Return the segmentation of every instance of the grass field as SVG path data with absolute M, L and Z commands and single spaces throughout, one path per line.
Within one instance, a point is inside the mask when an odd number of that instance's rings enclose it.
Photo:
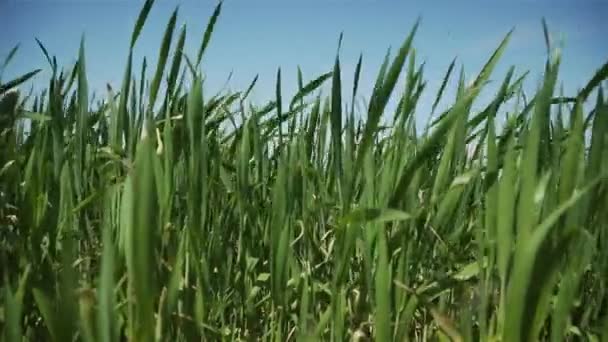
M 536 94 L 522 94 L 524 77 L 511 70 L 502 78 L 491 73 L 509 42 L 508 34 L 470 85 L 451 63 L 432 111 L 450 82 L 458 81 L 457 96 L 445 112 L 436 111 L 423 130 L 417 129 L 413 114 L 426 83 L 412 46 L 417 24 L 393 57 L 387 57 L 378 74 L 367 109 L 354 112 L 361 61 L 355 70 L 342 70 L 338 56 L 330 72 L 307 81 L 299 74 L 299 91 L 291 100 L 281 97 L 281 72 L 277 73 L 276 100 L 258 108 L 246 99 L 256 82 L 242 92 L 203 93 L 201 62 L 222 8 L 219 4 L 212 16 L 196 56 L 182 55 L 186 34 L 175 27 L 177 11 L 169 19 L 152 78 L 146 79 L 146 70 L 134 70 L 132 52 L 154 1 L 146 1 L 135 24 L 122 85 L 93 107 L 88 90 L 84 39 L 76 66 L 62 70 L 40 43 L 53 74 L 44 93 L 29 95 L 11 90 L 36 76 L 37 71 L 0 84 L 0 327 L 5 341 L 135 341 L 256 340 L 279 341 L 404 341 L 506 341 L 563 340 L 608 341 L 608 104 L 601 90 L 608 73 L 605 63 L 577 94 L 561 94 L 558 78 L 560 55 L 547 38 L 547 61 Z M 473 102 L 491 78 L 501 85 L 482 111 L 472 111 Z M 354 72 L 354 84 L 342 85 L 341 74 Z M 387 113 L 387 102 L 397 97 L 397 110 Z M 17 50 L 10 52 L 3 70 Z M 318 89 L 331 88 L 326 97 Z

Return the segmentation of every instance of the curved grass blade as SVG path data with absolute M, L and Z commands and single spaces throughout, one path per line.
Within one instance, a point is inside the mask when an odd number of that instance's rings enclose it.
M 327 73 L 323 74 L 315 79 L 304 85 L 292 99 L 289 106 L 290 110 L 294 108 L 292 107 L 300 100 L 311 93 L 318 88 L 327 80 L 332 77 L 332 71 Z
M 483 67 L 482 69 L 473 83 L 472 87 L 477 87 L 481 86 L 488 80 L 490 75 L 495 67 L 498 61 L 504 52 L 508 43 L 513 32 L 512 28 L 503 39 L 490 58 Z
M 590 81 L 586 85 L 579 93 L 577 97 L 583 102 L 586 100 L 591 93 L 596 87 L 600 86 L 601 82 L 608 78 L 608 61 L 602 67 L 598 69 Z
M 258 80 L 258 76 L 260 76 L 256 74 L 256 75 L 250 84 L 247 89 L 243 94 L 241 98 L 241 102 L 245 101 L 250 94 L 256 84 Z
M 40 69 L 36 69 L 36 70 L 29 72 L 10 81 L 6 83 L 0 84 L 0 95 L 3 95 L 11 89 L 27 81 L 37 74 L 42 70 Z
M 46 48 L 38 38 L 35 38 L 36 41 L 38 45 L 42 51 L 49 64 L 53 70 L 55 70 L 57 66 L 55 61 L 51 59 L 49 54 Z
M 202 42 L 197 54 L 196 64 L 195 65 L 197 69 L 200 64 L 203 55 L 210 41 L 215 25 L 220 14 L 223 1 L 219 1 L 215 8 L 204 33 Z
M 1 82 L 2 75 L 6 67 L 11 61 L 14 57 L 20 46 L 20 44 L 18 43 L 10 50 L 1 67 L 0 68 L 0 84 Z
M 144 25 L 150 11 L 155 0 L 146 0 L 139 14 L 133 31 L 131 37 L 130 45 L 130 49 L 133 49 L 138 38 Z

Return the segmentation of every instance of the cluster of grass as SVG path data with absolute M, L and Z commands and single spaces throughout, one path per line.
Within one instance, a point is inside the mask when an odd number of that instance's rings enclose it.
M 417 132 L 413 113 L 426 84 L 412 48 L 416 24 L 392 60 L 387 57 L 377 76 L 367 113 L 355 113 L 354 103 L 362 61 L 354 71 L 354 86 L 347 91 L 341 84 L 341 64 L 338 55 L 332 71 L 306 83 L 299 74 L 299 91 L 288 103 L 281 97 L 281 73 L 277 74 L 276 99 L 260 109 L 246 100 L 256 81 L 245 91 L 204 96 L 200 64 L 222 5 L 213 12 L 195 60 L 181 54 L 187 33 L 184 26 L 173 43 L 177 12 L 171 16 L 159 52 L 158 64 L 151 82 L 146 81 L 144 68 L 135 80 L 131 54 L 154 1 L 146 1 L 134 28 L 122 87 L 93 109 L 87 85 L 84 43 L 74 68 L 63 73 L 41 44 L 53 73 L 45 92 L 25 98 L 10 90 L 35 75 L 37 71 L 0 85 L 0 324 L 3 340 L 105 341 L 194 340 L 333 340 L 450 340 L 457 341 L 608 340 L 608 104 L 602 94 L 602 82 L 608 75 L 606 63 L 574 97 L 555 96 L 560 58 L 547 39 L 547 58 L 541 86 L 530 100 L 521 91 L 525 74 L 517 76 L 511 68 L 491 101 L 478 113 L 470 109 L 508 44 L 508 34 L 470 85 L 466 85 L 461 72 L 454 104 L 431 120 L 423 132 Z M 381 123 L 390 95 L 398 96 L 398 105 L 387 124 Z M 436 97 L 434 111 L 454 70 L 453 62 Z M 324 98 L 317 89 L 328 82 L 332 93 Z M 499 126 L 497 113 L 506 113 L 504 124 Z

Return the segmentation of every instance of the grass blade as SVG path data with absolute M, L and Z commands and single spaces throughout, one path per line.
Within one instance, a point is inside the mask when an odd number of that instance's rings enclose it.
M 221 8 L 224 1 L 219 1 L 215 8 L 213 13 L 208 23 L 203 36 L 202 42 L 197 54 L 197 57 L 195 66 L 198 68 L 202 59 L 204 53 L 209 43 L 215 26 L 218 18 L 221 12 Z

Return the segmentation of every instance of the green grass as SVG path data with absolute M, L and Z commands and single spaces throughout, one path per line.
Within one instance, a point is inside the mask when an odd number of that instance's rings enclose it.
M 0 327 L 3 340 L 103 341 L 196 340 L 340 341 L 347 340 L 523 341 L 608 340 L 608 106 L 601 87 L 608 74 L 608 63 L 601 67 L 580 92 L 567 96 L 558 92 L 560 56 L 550 44 L 545 23 L 547 61 L 539 89 L 527 102 L 521 87 L 526 76 L 510 69 L 493 99 L 478 113 L 472 109 L 509 43 L 508 32 L 470 86 L 461 71 L 457 97 L 445 112 L 434 113 L 454 72 L 454 61 L 447 70 L 424 131 L 417 132 L 414 113 L 425 86 L 423 65 L 416 62 L 414 44 L 417 22 L 394 57 L 388 55 L 380 69 L 366 113 L 355 109 L 362 57 L 353 71 L 342 69 L 339 45 L 333 69 L 307 81 L 298 69 L 298 93 L 288 100 L 281 91 L 281 69 L 276 74 L 276 100 L 258 108 L 246 99 L 258 78 L 244 92 L 205 93 L 201 65 L 222 5 L 214 10 L 194 60 L 182 54 L 187 27 L 176 28 L 177 9 L 168 20 L 151 83 L 146 79 L 147 65 L 133 71 L 133 50 L 154 1 L 146 1 L 133 31 L 122 85 L 117 93 L 110 89 L 98 106 L 91 106 L 86 69 L 86 43 L 82 39 L 77 65 L 63 71 L 38 41 L 53 73 L 44 92 L 27 96 L 10 90 L 37 76 L 39 69 L 10 81 L 0 81 Z M 341 74 L 354 72 L 354 85 L 344 85 Z M 1 74 L 18 51 L 16 46 L 2 65 Z M 388 113 L 389 98 L 397 97 L 397 110 Z M 323 85 L 332 88 L 328 96 L 321 95 Z

